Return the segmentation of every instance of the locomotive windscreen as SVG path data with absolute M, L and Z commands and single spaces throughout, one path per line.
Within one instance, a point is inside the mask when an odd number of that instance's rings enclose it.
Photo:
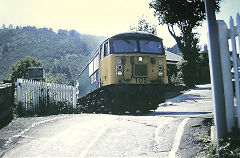
M 127 52 L 125 53 L 132 52 L 137 52 L 137 41 L 135 40 L 128 40 L 122 39 L 124 40 L 118 39 L 120 40 L 113 40 L 113 49 L 115 53 L 123 53 Z
M 141 52 L 148 53 L 161 53 L 162 51 L 162 46 L 160 42 L 158 41 L 142 40 L 140 40 L 140 48 Z
M 147 40 L 143 39 L 138 40 L 134 39 L 115 39 L 113 40 L 112 41 L 112 47 L 113 53 L 138 53 L 136 52 L 145 53 L 150 53 L 159 54 L 163 53 L 163 49 L 162 44 L 160 41 Z

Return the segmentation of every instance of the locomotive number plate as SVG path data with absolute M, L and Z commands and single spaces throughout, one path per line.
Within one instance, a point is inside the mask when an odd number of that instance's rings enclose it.
M 137 77 L 136 79 L 136 83 L 141 84 L 147 84 L 148 82 L 147 78 L 141 77 Z

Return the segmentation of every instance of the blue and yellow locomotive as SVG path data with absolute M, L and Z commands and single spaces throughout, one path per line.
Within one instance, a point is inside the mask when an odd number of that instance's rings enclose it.
M 127 111 L 133 113 L 140 111 L 143 113 L 149 112 L 149 110 L 155 110 L 158 106 L 158 104 L 164 101 L 164 86 L 167 82 L 167 77 L 166 58 L 163 46 L 162 39 L 156 36 L 150 34 L 139 32 L 130 32 L 128 33 L 124 33 L 118 34 L 107 39 L 102 43 L 91 60 L 80 74 L 77 80 L 78 92 L 78 102 L 80 110 L 87 112 L 102 112 L 123 113 Z

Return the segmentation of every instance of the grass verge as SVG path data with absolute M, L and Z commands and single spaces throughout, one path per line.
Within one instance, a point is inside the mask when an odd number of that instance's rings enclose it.
M 211 139 L 210 136 L 206 136 L 200 140 L 205 144 L 205 145 L 203 149 L 207 158 L 217 158 L 217 149 L 222 157 L 231 158 L 239 158 L 240 156 L 240 137 L 239 132 L 240 134 L 240 129 L 235 128 L 232 133 L 230 133 L 226 136 L 223 138 L 219 140 L 219 149 L 216 144 L 211 143 Z

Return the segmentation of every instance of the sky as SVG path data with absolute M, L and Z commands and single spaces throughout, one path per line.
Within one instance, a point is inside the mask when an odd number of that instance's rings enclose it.
M 75 30 L 84 34 L 90 34 L 108 37 L 118 33 L 129 31 L 131 26 L 136 26 L 139 19 L 144 16 L 146 20 L 153 24 L 157 25 L 158 36 L 162 38 L 165 46 L 170 47 L 177 43 L 176 42 L 167 31 L 167 27 L 158 25 L 158 19 L 154 18 L 153 9 L 149 9 L 149 4 L 152 0 L 0 0 L 0 26 L 12 24 L 15 26 L 34 26 L 38 28 L 42 28 L 44 27 L 51 28 L 56 31 L 59 29 Z M 228 25 L 229 17 L 231 15 L 235 19 L 237 11 L 240 13 L 240 0 L 225 0 L 221 4 L 221 11 L 217 16 L 217 20 L 225 20 Z M 200 27 L 196 30 L 200 35 L 200 44 L 203 45 L 207 43 L 207 24 L 205 21 L 202 27 Z

